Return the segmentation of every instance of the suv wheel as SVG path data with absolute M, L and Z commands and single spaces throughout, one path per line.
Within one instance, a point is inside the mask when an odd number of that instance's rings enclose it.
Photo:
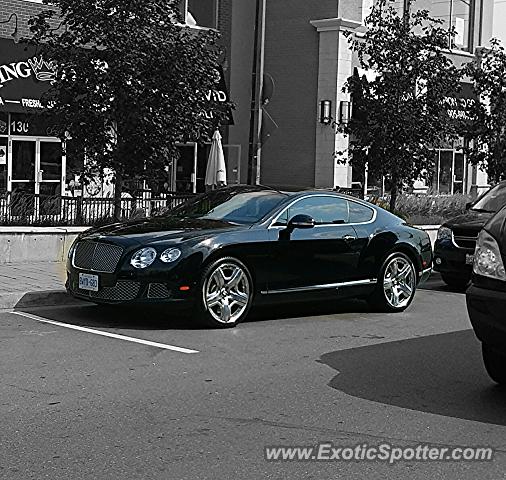
M 482 353 L 483 359 L 487 372 L 491 378 L 493 380 L 497 383 L 502 385 L 506 384 L 506 355 L 499 352 L 488 345 L 482 343 Z
M 444 282 L 451 288 L 462 291 L 465 290 L 469 283 L 470 279 L 466 276 L 458 277 L 442 273 L 441 276 Z

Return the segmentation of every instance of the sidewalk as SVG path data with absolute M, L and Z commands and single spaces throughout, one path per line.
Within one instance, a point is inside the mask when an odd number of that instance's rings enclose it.
M 16 307 L 21 307 L 63 304 L 73 302 L 73 299 L 66 294 L 65 289 L 65 284 L 66 272 L 64 263 L 54 262 L 33 262 L 29 263 L 16 263 L 0 264 L 0 309 L 8 309 Z

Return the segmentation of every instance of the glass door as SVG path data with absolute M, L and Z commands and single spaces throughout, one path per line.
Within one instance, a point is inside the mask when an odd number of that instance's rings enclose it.
M 56 215 L 60 213 L 61 202 L 60 197 L 62 194 L 62 173 L 64 170 L 61 141 L 54 141 L 38 140 L 38 150 L 36 166 L 37 173 L 36 178 L 36 191 L 39 195 L 39 215 Z
M 458 153 L 456 152 L 454 156 L 453 182 L 453 194 L 460 193 L 460 194 L 464 193 L 464 185 L 465 163 L 465 158 L 463 153 Z
M 34 215 L 35 211 L 35 202 L 36 184 L 35 180 L 36 158 L 36 140 L 12 140 L 12 146 L 9 157 L 9 171 L 8 178 L 11 188 L 11 214 L 15 216 L 26 217 Z

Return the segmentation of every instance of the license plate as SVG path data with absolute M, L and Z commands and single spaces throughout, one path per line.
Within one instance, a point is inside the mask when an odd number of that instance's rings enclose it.
M 468 265 L 472 265 L 474 261 L 474 255 L 472 254 L 466 254 L 466 264 Z
M 79 289 L 98 292 L 99 280 L 99 279 L 98 275 L 79 273 Z

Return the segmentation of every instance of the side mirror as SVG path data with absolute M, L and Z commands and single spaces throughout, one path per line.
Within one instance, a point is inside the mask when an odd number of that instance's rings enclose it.
M 473 202 L 467 202 L 465 205 L 465 209 L 467 210 L 471 209 L 471 208 L 473 204 Z
M 315 227 L 315 220 L 311 216 L 303 214 L 298 214 L 290 219 L 287 225 L 287 230 L 292 231 L 296 229 L 307 229 Z

